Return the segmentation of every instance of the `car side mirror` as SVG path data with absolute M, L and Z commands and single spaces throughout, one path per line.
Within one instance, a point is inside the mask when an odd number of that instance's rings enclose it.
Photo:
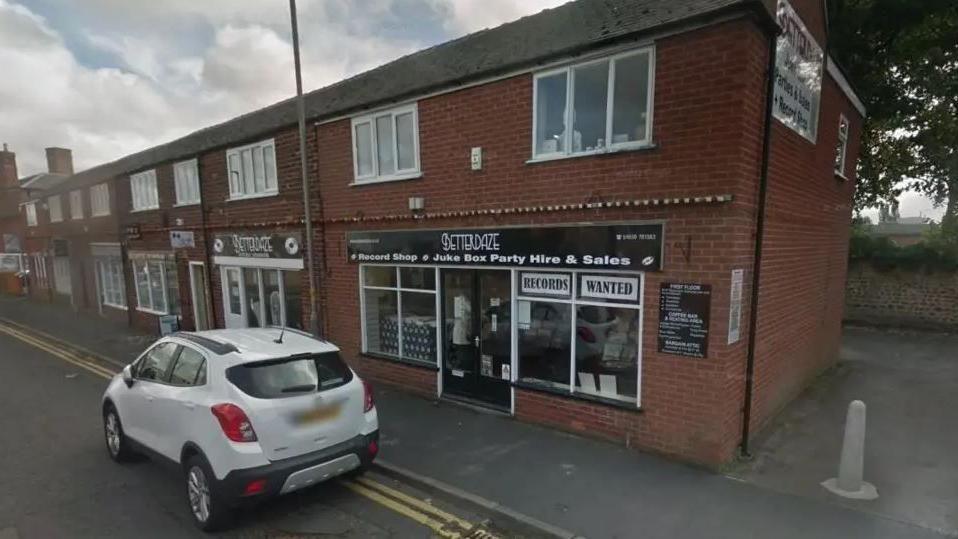
M 125 383 L 127 387 L 131 387 L 134 383 L 132 372 L 132 365 L 126 365 L 122 371 L 122 378 Z

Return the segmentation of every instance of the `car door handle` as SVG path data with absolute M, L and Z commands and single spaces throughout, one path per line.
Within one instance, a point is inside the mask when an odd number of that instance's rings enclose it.
M 196 404 L 195 402 L 182 401 L 183 406 L 191 410 L 195 408 Z
M 145 396 L 146 400 L 151 402 L 154 401 L 154 397 L 151 395 L 147 395 Z

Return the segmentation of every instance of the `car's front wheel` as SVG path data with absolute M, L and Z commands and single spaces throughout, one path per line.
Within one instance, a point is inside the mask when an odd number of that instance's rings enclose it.
M 225 506 L 217 492 L 214 475 L 209 465 L 201 455 L 194 455 L 188 459 L 185 468 L 185 478 L 189 505 L 194 522 L 198 528 L 207 532 L 221 529 L 227 526 L 232 516 L 230 508 Z
M 111 405 L 106 408 L 103 418 L 104 420 L 104 431 L 106 444 L 109 456 L 116 462 L 122 462 L 130 460 L 133 455 L 133 452 L 125 435 L 116 409 Z

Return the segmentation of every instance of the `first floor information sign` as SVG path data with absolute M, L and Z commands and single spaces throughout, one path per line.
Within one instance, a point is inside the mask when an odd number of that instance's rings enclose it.
M 711 286 L 703 284 L 671 283 L 662 283 L 660 290 L 660 306 L 658 336 L 658 352 L 701 358 L 707 357 Z

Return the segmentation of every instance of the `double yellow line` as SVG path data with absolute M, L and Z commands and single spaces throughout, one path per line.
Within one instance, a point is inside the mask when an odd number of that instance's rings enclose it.
M 116 372 L 90 361 L 81 355 L 57 346 L 55 343 L 30 334 L 20 329 L 16 329 L 9 324 L 0 322 L 0 332 L 8 335 L 21 341 L 44 351 L 67 362 L 105 379 L 112 379 Z
M 440 537 L 447 539 L 498 539 L 498 536 L 489 531 L 481 524 L 474 524 L 457 516 L 447 512 L 423 500 L 414 497 L 365 477 L 361 477 L 356 479 L 342 482 L 347 488 L 420 524 L 430 529 Z

